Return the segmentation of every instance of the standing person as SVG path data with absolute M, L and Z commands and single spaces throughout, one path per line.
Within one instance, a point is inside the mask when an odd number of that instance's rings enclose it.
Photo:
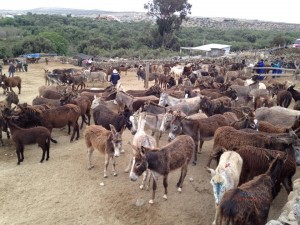
M 281 57 L 278 61 L 278 67 L 281 68 L 283 67 L 284 63 L 284 57 Z M 278 69 L 277 72 L 278 74 L 282 74 L 282 70 Z
M 263 73 L 264 75 L 264 69 L 258 69 L 259 79 L 259 80 L 263 80 L 264 78 Z M 260 62 L 257 63 L 257 66 L 260 67 L 264 67 L 264 60 L 262 59 L 261 58 Z
M 111 82 L 115 87 L 117 85 L 118 81 L 119 79 L 120 81 L 120 76 L 117 70 L 115 69 L 114 69 L 112 74 L 111 74 L 109 82 Z
M 25 72 L 28 72 L 28 65 L 26 61 L 24 64 L 23 62 L 23 65 Z
M 48 65 L 48 58 L 46 56 L 45 61 L 46 65 Z
M 2 65 L 0 65 L 0 75 L 2 75 L 2 69 L 3 69 Z
M 8 73 L 9 73 L 9 77 L 14 77 L 14 74 L 16 70 L 16 68 L 12 62 L 9 64 Z

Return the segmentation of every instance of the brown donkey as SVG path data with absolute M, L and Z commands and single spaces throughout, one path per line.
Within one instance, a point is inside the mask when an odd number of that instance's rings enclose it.
M 180 135 L 174 139 L 171 143 L 163 147 L 158 149 L 154 148 L 154 149 L 141 146 L 141 148 L 136 148 L 136 150 L 133 161 L 133 167 L 131 171 L 129 176 L 132 181 L 136 181 L 138 177 L 142 175 L 144 171 L 148 169 L 152 172 L 153 178 L 153 188 L 152 197 L 149 202 L 151 205 L 154 201 L 155 193 L 157 186 L 158 175 L 163 175 L 164 194 L 163 198 L 167 199 L 168 177 L 169 172 L 179 168 L 181 168 L 181 174 L 179 180 L 177 184 L 178 191 L 181 192 L 183 182 L 187 173 L 187 168 L 190 161 L 192 157 L 195 146 L 193 139 L 189 136 L 185 135 Z

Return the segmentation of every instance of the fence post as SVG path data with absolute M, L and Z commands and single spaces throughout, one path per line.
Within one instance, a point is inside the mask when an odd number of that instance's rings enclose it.
M 144 82 L 144 86 L 147 90 L 148 88 L 149 83 L 149 79 L 150 67 L 149 62 L 147 62 L 146 65 L 146 76 Z

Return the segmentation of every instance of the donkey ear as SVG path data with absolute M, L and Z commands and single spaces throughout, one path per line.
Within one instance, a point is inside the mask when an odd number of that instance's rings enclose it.
M 144 155 L 145 154 L 148 149 L 149 151 L 149 148 L 142 146 L 141 147 L 141 154 Z
M 216 171 L 215 170 L 208 167 L 205 167 L 207 171 L 211 174 L 212 178 L 216 173 Z
M 110 129 L 114 135 L 116 132 L 115 127 L 111 124 L 109 124 L 110 128 Z

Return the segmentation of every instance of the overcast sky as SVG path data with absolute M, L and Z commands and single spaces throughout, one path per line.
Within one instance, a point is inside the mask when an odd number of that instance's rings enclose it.
M 274 1 L 253 0 L 249 1 L 223 0 L 210 0 L 206 1 L 196 0 L 187 0 L 192 6 L 192 16 L 209 17 L 221 17 L 245 19 L 253 19 L 278 22 L 296 23 L 300 25 L 300 17 L 299 4 L 296 0 Z M 55 7 L 81 9 L 95 9 L 111 11 L 130 11 L 145 12 L 143 5 L 149 0 L 88 0 L 84 1 L 72 0 L 1 0 L 0 9 L 24 9 L 24 10 L 42 7 Z

